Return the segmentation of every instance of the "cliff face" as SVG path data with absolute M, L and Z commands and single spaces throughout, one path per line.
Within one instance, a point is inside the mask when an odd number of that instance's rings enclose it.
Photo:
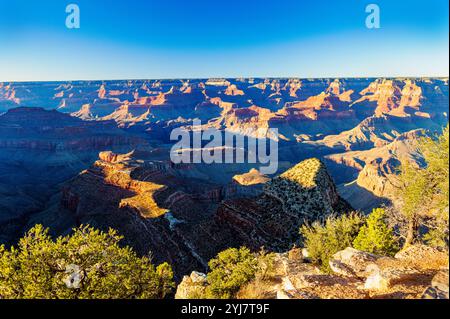
M 129 150 L 135 145 L 146 142 L 118 129 L 114 122 L 87 122 L 56 111 L 50 111 L 39 108 L 28 108 L 22 107 L 11 110 L 0 116 L 0 226 L 2 243 L 14 242 L 16 237 L 21 235 L 29 218 L 45 209 L 54 194 L 58 193 L 58 184 L 66 181 L 90 165 L 97 157 L 99 151 L 106 150 Z
M 224 201 L 219 207 L 217 217 L 218 222 L 228 225 L 243 242 L 248 246 L 256 248 L 262 246 L 276 250 L 285 249 L 294 243 L 299 239 L 298 231 L 301 224 L 323 218 L 332 214 L 340 214 L 350 212 L 352 208 L 338 195 L 336 188 L 323 163 L 317 159 L 310 159 L 302 162 L 266 183 L 262 194 L 255 198 Z
M 20 107 L 9 111 L 0 117 L 0 149 L 12 148 L 37 149 L 57 151 L 72 150 L 80 151 L 87 150 L 100 150 L 103 148 L 111 148 L 118 145 L 128 145 L 132 146 L 143 142 L 143 140 L 129 135 L 117 128 L 114 122 L 87 122 L 71 116 L 55 111 L 50 111 L 39 108 L 34 108 Z
M 398 169 L 401 163 L 405 161 L 409 162 L 413 165 L 424 165 L 423 160 L 418 148 L 418 142 L 420 138 L 424 136 L 426 132 L 422 130 L 415 130 L 401 134 L 391 142 L 381 147 L 377 147 L 362 151 L 354 151 L 326 156 L 325 160 L 333 175 L 341 185 L 339 188 L 344 197 L 354 204 L 355 208 L 367 211 L 384 203 L 389 202 L 395 204 L 396 200 L 395 195 L 398 184 L 397 179 Z M 344 170 L 347 174 L 341 174 Z M 358 189 L 363 190 L 358 192 Z M 343 178 L 345 175 L 347 179 Z
M 198 117 L 208 121 L 222 115 L 219 108 L 210 112 L 210 106 L 217 105 L 213 100 L 221 100 L 220 108 L 224 109 L 224 104 L 232 108 L 245 109 L 255 106 L 272 111 L 271 117 L 264 116 L 256 121 L 266 125 L 279 126 L 286 138 L 295 141 L 295 134 L 335 134 L 353 127 L 360 121 L 369 116 L 381 116 L 387 114 L 398 117 L 408 117 L 413 116 L 435 118 L 442 115 L 448 105 L 448 86 L 447 79 L 259 79 L 200 79 L 198 80 L 135 81 L 85 82 L 29 84 L 3 84 L 0 88 L 0 112 L 22 105 L 33 106 L 44 106 L 73 114 L 83 119 L 98 120 L 111 119 L 124 126 L 142 125 L 148 126 L 160 121 L 174 120 L 179 117 L 190 118 Z M 231 116 L 223 113 L 224 119 L 220 122 L 227 128 L 236 124 L 226 119 Z M 245 133 L 245 127 L 238 128 Z M 210 114 L 205 117 L 205 110 Z
M 180 222 L 172 213 L 172 209 L 177 210 L 177 206 L 193 202 L 189 195 L 176 197 L 176 192 L 171 186 L 179 181 L 171 181 L 170 166 L 162 163 L 138 162 L 134 153 L 124 154 L 100 153 L 100 159 L 89 168 L 64 185 L 59 203 L 50 209 L 57 211 L 61 211 L 72 218 L 74 224 L 81 224 L 88 223 L 102 229 L 113 227 L 125 236 L 124 243 L 132 246 L 139 254 L 146 254 L 151 253 L 155 261 L 167 261 L 174 265 L 175 270 L 178 274 L 194 267 L 203 267 L 196 258 L 187 244 L 172 229 Z M 200 209 L 194 202 L 191 209 Z

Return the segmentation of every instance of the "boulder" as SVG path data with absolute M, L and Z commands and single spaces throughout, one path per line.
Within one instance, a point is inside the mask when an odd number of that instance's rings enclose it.
M 204 273 L 196 272 L 198 271 L 193 271 L 190 276 L 191 281 L 194 283 L 198 283 L 202 284 L 206 283 L 207 279 L 207 277 Z
M 190 276 L 184 276 L 182 282 L 178 285 L 177 290 L 175 295 L 175 299 L 196 299 L 203 298 L 206 288 L 208 284 L 207 282 L 207 278 L 205 274 L 194 271 Z
M 438 272 L 432 279 L 431 286 L 426 288 L 422 296 L 422 299 L 449 299 L 449 270 L 445 269 Z
M 364 289 L 375 290 L 387 290 L 389 287 L 389 283 L 386 278 L 381 275 L 381 272 L 378 267 L 374 264 L 371 265 L 367 268 L 371 270 L 371 274 L 367 277 L 365 282 L 364 285 Z
M 368 265 L 376 261 L 381 257 L 349 247 L 347 248 L 334 254 L 332 258 L 329 262 L 330 267 L 332 271 L 339 275 L 349 277 L 361 277 L 365 278 L 367 276 L 366 269 Z
M 447 293 L 449 293 L 449 269 L 445 269 L 447 270 L 442 270 L 440 271 L 433 277 L 432 282 L 432 287 L 434 287 L 438 289 Z
M 424 274 L 419 271 L 412 268 L 401 268 L 391 267 L 381 268 L 375 264 L 371 264 L 367 266 L 366 272 L 368 275 L 365 281 L 364 286 L 365 289 L 374 290 L 385 291 L 389 289 L 396 284 L 400 284 L 408 282 L 411 283 L 415 282 L 417 278 Z
M 405 248 L 398 252 L 395 256 L 396 259 L 407 260 L 416 260 L 422 258 L 426 258 L 430 256 L 443 255 L 447 255 L 447 253 L 435 248 L 421 244 L 414 244 L 416 245 L 411 245 Z

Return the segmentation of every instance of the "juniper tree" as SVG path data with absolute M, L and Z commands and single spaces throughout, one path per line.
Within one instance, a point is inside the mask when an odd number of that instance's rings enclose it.
M 73 234 L 52 240 L 47 229 L 40 225 L 36 225 L 21 238 L 17 246 L 7 249 L 0 245 L 0 298 L 76 299 L 154 298 L 164 298 L 173 288 L 173 273 L 170 266 L 165 263 L 156 268 L 147 257 L 139 257 L 130 247 L 121 247 L 117 244 L 122 238 L 116 231 L 111 229 L 107 233 L 85 226 L 75 229 Z
M 399 185 L 397 194 L 400 200 L 400 211 L 406 219 L 408 223 L 408 229 L 404 245 L 408 245 L 419 239 L 419 226 L 422 225 L 428 226 L 429 230 L 424 239 L 430 243 L 436 245 L 448 245 L 449 196 L 449 128 L 447 124 L 442 135 L 436 138 L 424 138 L 420 141 L 419 148 L 423 156 L 426 163 L 425 167 L 415 166 L 408 162 L 403 162 L 400 168 Z

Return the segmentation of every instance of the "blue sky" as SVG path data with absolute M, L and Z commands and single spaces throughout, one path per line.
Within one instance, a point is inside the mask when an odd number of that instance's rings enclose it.
M 14 1 L 0 0 L 0 81 L 102 79 L 220 77 L 324 77 L 369 76 L 448 76 L 449 36 L 448 0 L 324 0 L 320 1 L 282 0 L 163 0 L 153 1 L 131 0 L 123 1 L 101 0 Z M 81 28 L 69 30 L 65 25 L 65 7 L 71 3 L 77 4 L 81 12 Z M 381 29 L 367 29 L 365 23 L 366 15 L 365 8 L 370 2 L 380 6 Z

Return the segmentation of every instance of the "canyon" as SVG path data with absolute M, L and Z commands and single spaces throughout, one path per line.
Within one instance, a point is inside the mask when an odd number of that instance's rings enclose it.
M 150 254 L 156 262 L 168 261 L 173 265 L 177 281 L 194 270 L 206 271 L 208 260 L 224 249 L 244 245 L 256 250 L 263 246 L 278 253 L 286 252 L 299 242 L 298 228 L 304 223 L 353 210 L 368 212 L 374 207 L 395 204 L 394 189 L 398 166 L 403 161 L 424 165 L 417 145 L 421 137 L 440 133 L 448 121 L 449 95 L 447 78 L 253 79 L 234 79 L 146 80 L 0 83 L 0 243 L 11 245 L 28 229 L 38 222 L 50 227 L 52 234 L 67 234 L 74 225 L 89 224 L 100 229 L 115 228 L 124 236 L 124 242 L 143 255 Z M 278 171 L 272 175 L 263 174 L 258 163 L 205 164 L 173 163 L 170 159 L 170 132 L 177 127 L 192 133 L 194 120 L 202 120 L 202 129 L 211 128 L 253 138 L 273 138 L 269 129 L 278 128 Z

